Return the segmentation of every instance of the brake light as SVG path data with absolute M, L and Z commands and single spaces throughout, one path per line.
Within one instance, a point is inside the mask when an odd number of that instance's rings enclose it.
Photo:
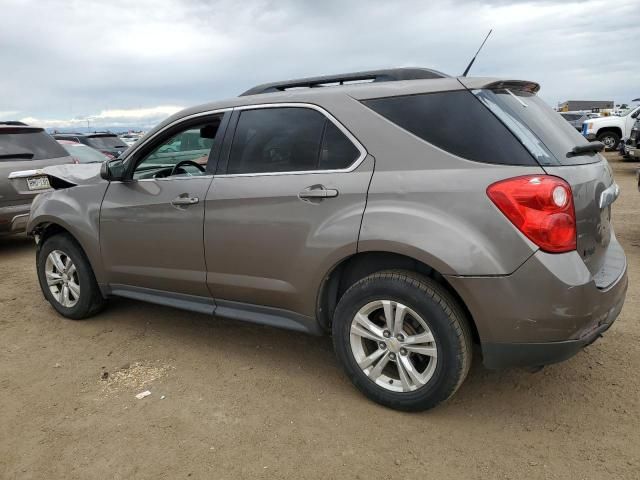
M 569 184 L 560 178 L 546 175 L 532 175 L 512 178 L 494 183 L 487 188 L 487 195 L 505 216 L 526 236 L 543 250 L 552 253 L 559 253 L 571 251 L 576 249 L 576 223 L 572 192 Z

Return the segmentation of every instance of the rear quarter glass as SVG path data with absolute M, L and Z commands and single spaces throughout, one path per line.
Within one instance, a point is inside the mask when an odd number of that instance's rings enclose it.
M 392 122 L 416 136 L 450 153 L 466 159 L 484 163 L 495 164 L 529 166 L 537 165 L 536 161 L 509 129 L 467 90 L 441 92 L 381 98 L 362 101 L 365 105 Z

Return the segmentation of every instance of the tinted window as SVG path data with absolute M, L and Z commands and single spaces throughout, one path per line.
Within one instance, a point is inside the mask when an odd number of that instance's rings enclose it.
M 327 119 L 322 145 L 318 169 L 322 170 L 343 169 L 347 168 L 359 157 L 360 153 L 353 143 L 345 136 L 335 124 Z
M 37 160 L 69 156 L 60 144 L 44 131 L 9 129 L 0 131 L 0 160 L 15 158 Z
M 307 108 L 285 107 L 281 108 L 267 108 L 242 111 L 238 121 L 230 154 L 227 173 L 232 174 L 301 171 L 315 170 L 318 163 L 320 148 L 326 117 L 317 111 Z
M 396 124 L 428 142 L 455 155 L 471 160 L 488 163 L 515 165 L 535 165 L 535 160 L 507 128 L 467 90 L 384 98 L 365 101 L 366 105 Z

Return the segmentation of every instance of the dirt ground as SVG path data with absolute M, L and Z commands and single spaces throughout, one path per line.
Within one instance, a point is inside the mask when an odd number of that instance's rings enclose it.
M 398 413 L 373 404 L 355 390 L 337 366 L 330 340 L 220 319 L 127 300 L 115 300 L 100 316 L 80 323 L 61 318 L 44 302 L 35 277 L 33 244 L 25 238 L 0 239 L 0 479 L 256 478 L 585 479 L 640 479 L 640 195 L 634 182 L 638 162 L 621 162 L 614 155 L 611 159 L 622 194 L 614 208 L 614 228 L 628 255 L 630 288 L 622 315 L 605 337 L 570 360 L 533 374 L 518 370 L 494 372 L 483 368 L 478 356 L 466 381 L 452 401 L 432 411 L 419 414 Z M 152 395 L 140 400 L 134 395 L 148 389 Z

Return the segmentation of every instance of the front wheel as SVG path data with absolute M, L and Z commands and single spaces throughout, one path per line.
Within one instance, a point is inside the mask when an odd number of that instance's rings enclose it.
M 86 318 L 95 314 L 102 308 L 104 302 L 90 264 L 83 251 L 73 238 L 66 234 L 58 234 L 46 239 L 37 254 L 36 261 L 37 272 L 40 285 L 45 297 L 54 308 L 65 317 L 77 320 Z
M 604 132 L 598 135 L 597 140 L 601 142 L 605 145 L 605 150 L 615 150 L 618 145 L 620 141 L 620 137 L 616 133 L 612 132 Z
M 385 271 L 368 276 L 350 287 L 340 300 L 335 312 L 333 324 L 333 338 L 336 354 L 343 368 L 357 388 L 373 401 L 398 410 L 413 411 L 429 409 L 450 398 L 463 382 L 470 368 L 472 352 L 469 328 L 463 311 L 448 291 L 435 281 L 412 272 L 400 271 Z

